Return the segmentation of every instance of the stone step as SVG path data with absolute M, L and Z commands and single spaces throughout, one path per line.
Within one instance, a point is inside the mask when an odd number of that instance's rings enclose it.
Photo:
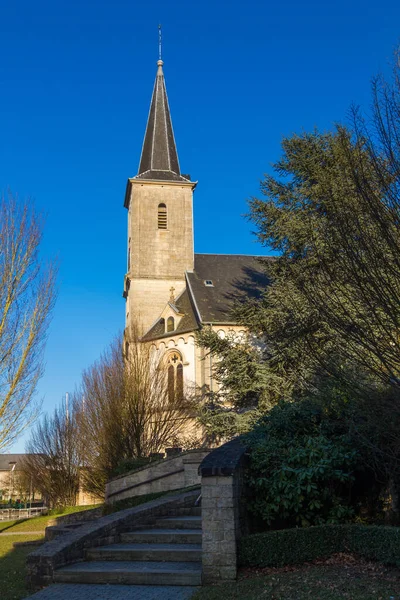
M 194 506 L 196 507 L 186 508 L 180 508 L 178 514 L 184 516 L 201 516 L 201 506 Z
M 130 544 L 114 544 L 88 549 L 86 553 L 87 560 L 108 561 L 154 561 L 177 562 L 181 561 L 186 562 L 201 562 L 201 544 L 158 544 L 154 543 L 146 544 L 132 543 Z
M 29 600 L 128 600 L 190 600 L 195 592 L 199 590 L 199 587 L 189 586 L 120 585 L 116 584 L 110 586 L 106 584 L 89 584 L 57 583 L 49 586 L 43 589 L 32 596 L 29 596 Z
M 201 516 L 179 516 L 177 517 L 164 517 L 157 520 L 155 526 L 159 528 L 174 529 L 172 528 L 181 529 L 201 529 L 202 525 Z
M 94 562 L 82 562 L 69 565 L 55 571 L 54 576 L 54 582 L 60 583 L 103 584 L 150 585 L 163 585 L 196 586 L 201 585 L 201 563 L 191 562 L 137 562 L 122 561 L 118 562 L 96 561 Z
M 202 540 L 202 534 L 200 529 L 168 529 L 160 528 L 158 529 L 154 529 L 140 530 L 123 533 L 121 535 L 121 543 L 133 543 L 158 544 L 162 543 L 173 544 L 201 544 Z

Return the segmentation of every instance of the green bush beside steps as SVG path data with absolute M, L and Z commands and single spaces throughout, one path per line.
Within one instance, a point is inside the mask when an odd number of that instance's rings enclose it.
M 329 558 L 333 554 L 340 552 L 352 553 L 373 561 L 377 561 L 387 565 L 393 565 L 400 566 L 400 527 L 355 525 L 328 525 L 272 531 L 263 533 L 253 534 L 242 538 L 239 542 L 239 565 L 245 567 L 254 567 L 281 566 L 299 564 L 317 559 Z

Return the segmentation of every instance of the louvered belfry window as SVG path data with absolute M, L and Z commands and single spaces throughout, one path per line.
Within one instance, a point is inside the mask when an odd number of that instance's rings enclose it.
M 166 204 L 162 203 L 158 205 L 158 229 L 167 229 L 167 209 Z

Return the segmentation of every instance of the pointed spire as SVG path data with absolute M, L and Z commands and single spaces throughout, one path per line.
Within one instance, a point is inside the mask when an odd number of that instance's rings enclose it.
M 150 108 L 150 109 L 137 178 L 157 180 L 186 181 L 187 179 L 181 176 L 177 152 L 168 102 L 163 71 L 163 62 L 160 58 L 157 63 L 158 67 Z

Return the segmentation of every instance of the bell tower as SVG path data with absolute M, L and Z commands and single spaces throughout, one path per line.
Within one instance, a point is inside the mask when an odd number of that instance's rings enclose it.
M 172 286 L 177 297 L 185 287 L 185 271 L 193 271 L 194 261 L 193 232 L 193 191 L 197 182 L 190 181 L 190 176 L 181 174 L 168 101 L 163 70 L 163 61 L 159 60 L 138 172 L 135 177 L 128 179 L 124 205 L 128 210 L 128 266 L 125 278 L 124 295 L 126 299 L 126 331 L 127 335 L 135 323 L 143 333 L 148 330 L 159 317 L 169 299 Z

